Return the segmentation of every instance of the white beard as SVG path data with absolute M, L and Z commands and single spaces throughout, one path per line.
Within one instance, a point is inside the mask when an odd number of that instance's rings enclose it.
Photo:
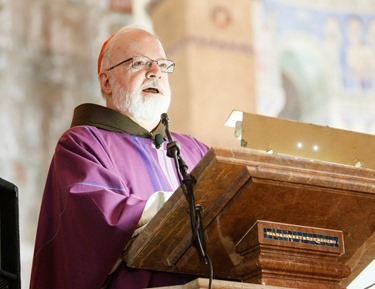
M 169 108 L 171 100 L 171 94 L 170 89 L 165 89 L 161 86 L 157 80 L 149 80 L 139 89 L 131 93 L 125 93 L 123 87 L 115 86 L 113 95 L 117 95 L 113 98 L 115 108 L 125 115 L 127 115 L 136 121 L 141 120 L 158 123 L 160 120 L 161 114 L 166 112 Z M 146 95 L 142 90 L 149 86 L 158 88 L 160 94 L 150 95 Z

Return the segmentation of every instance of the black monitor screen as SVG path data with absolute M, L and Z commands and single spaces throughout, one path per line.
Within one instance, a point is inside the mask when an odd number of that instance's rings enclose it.
M 0 289 L 6 288 L 13 289 L 17 289 L 21 288 L 20 273 L 20 256 L 19 233 L 18 189 L 15 185 L 1 178 L 0 179 Z

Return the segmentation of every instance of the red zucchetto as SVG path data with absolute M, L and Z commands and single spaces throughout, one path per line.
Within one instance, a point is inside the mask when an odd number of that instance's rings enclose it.
M 109 42 L 114 36 L 116 34 L 112 34 L 108 39 L 103 42 L 101 49 L 98 56 L 97 69 L 97 73 L 99 74 L 101 70 L 100 71 L 101 65 L 101 64 L 103 56 L 105 49 Z

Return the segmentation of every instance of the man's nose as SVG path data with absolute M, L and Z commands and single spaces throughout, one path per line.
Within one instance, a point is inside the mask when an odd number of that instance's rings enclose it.
M 160 78 L 162 77 L 162 73 L 156 61 L 152 61 L 151 67 L 150 68 L 147 72 L 147 74 L 146 74 L 148 78 Z

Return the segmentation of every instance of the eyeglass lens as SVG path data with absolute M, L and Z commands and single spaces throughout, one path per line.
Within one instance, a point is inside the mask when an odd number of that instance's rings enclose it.
M 175 65 L 173 61 L 166 59 L 153 60 L 145 56 L 136 56 L 132 58 L 132 67 L 135 69 L 150 69 L 153 62 L 155 61 L 162 72 L 170 73 L 174 71 L 174 67 Z

